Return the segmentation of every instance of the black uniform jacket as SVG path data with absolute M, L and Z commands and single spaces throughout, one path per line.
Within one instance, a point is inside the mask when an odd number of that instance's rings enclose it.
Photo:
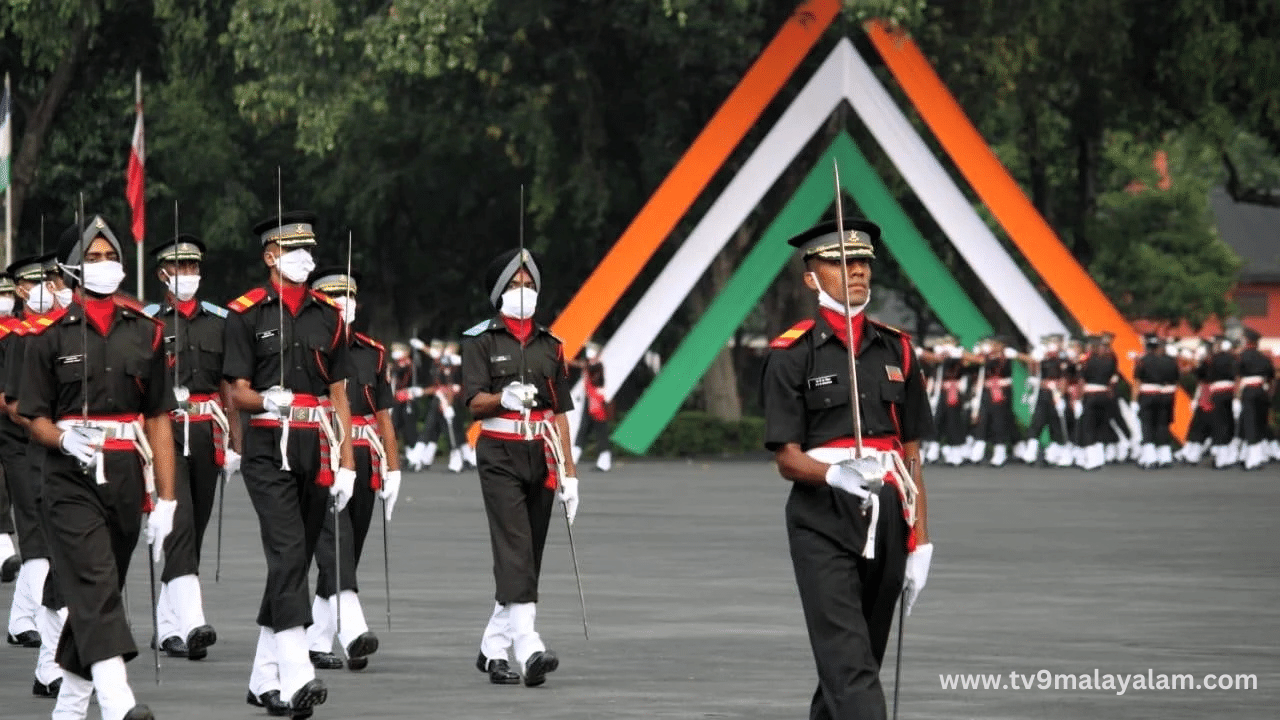
M 546 409 L 558 414 L 573 409 L 568 367 L 564 357 L 562 343 L 545 327 L 535 324 L 533 333 L 522 353 L 519 342 L 506 327 L 500 316 L 481 323 L 466 331 L 462 346 L 462 375 L 463 401 L 468 405 L 478 392 L 498 394 L 510 383 L 521 381 L 521 361 L 524 363 L 523 381 L 538 388 L 534 409 Z
M 339 307 L 323 294 L 307 290 L 296 318 L 285 307 L 282 328 L 279 296 L 275 286 L 267 286 L 254 289 L 232 302 L 225 329 L 223 375 L 227 380 L 247 379 L 254 390 L 260 392 L 281 383 L 280 360 L 284 362 L 284 387 L 294 392 L 327 397 L 330 384 L 349 377 L 348 356 L 349 347 Z
M 815 321 L 800 324 L 774 342 L 763 367 L 761 390 L 766 419 L 765 446 L 774 451 L 788 443 L 798 443 L 804 451 L 841 437 L 853 437 L 848 351 L 821 316 Z M 924 380 L 908 335 L 868 318 L 865 324 L 856 361 L 863 437 L 898 436 L 902 442 L 918 441 L 933 426 Z M 807 325 L 800 336 L 788 339 L 789 347 L 779 347 L 780 341 Z
M 168 303 L 148 306 L 147 313 L 164 325 L 164 344 L 172 371 L 175 364 L 178 372 L 178 383 L 184 386 L 193 394 L 207 395 L 217 393 L 222 378 L 223 348 L 227 310 L 204 302 L 198 302 L 192 317 L 178 317 L 174 307 Z
M 389 356 L 383 345 L 372 338 L 361 333 L 353 333 L 349 350 L 348 362 L 351 372 L 347 393 L 352 416 L 364 416 L 373 414 L 378 411 L 392 408 L 395 404 L 390 382 L 391 368 L 388 360 Z

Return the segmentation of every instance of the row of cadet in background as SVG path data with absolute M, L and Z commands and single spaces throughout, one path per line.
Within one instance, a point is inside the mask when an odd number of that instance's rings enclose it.
M 429 343 L 415 337 L 405 342 L 391 343 L 392 375 L 390 379 L 396 402 L 393 417 L 407 464 L 416 472 L 433 467 L 442 447 L 448 447 L 446 470 L 456 473 L 475 468 L 475 451 L 467 439 L 469 413 L 461 396 L 461 358 L 458 342 L 433 339 Z M 585 448 L 593 449 L 596 458 L 595 469 L 606 472 L 612 468 L 612 446 L 609 438 L 611 405 L 603 398 L 604 368 L 599 356 L 599 346 L 589 342 L 576 359 L 569 362 L 570 368 L 582 373 L 587 404 L 573 447 L 574 462 L 578 461 Z
M 1007 338 L 991 337 L 966 350 L 951 337 L 932 338 L 918 348 L 935 418 L 935 433 L 925 443 L 925 462 L 955 464 L 988 462 L 1001 467 L 1012 457 L 1027 463 L 1095 470 L 1108 463 L 1132 461 L 1145 468 L 1171 466 L 1176 460 L 1195 465 L 1209 452 L 1214 467 L 1257 468 L 1280 458 L 1280 447 L 1273 419 L 1280 348 L 1270 354 L 1259 348 L 1260 333 L 1247 328 L 1236 342 L 1224 337 L 1169 339 L 1149 335 L 1144 338 L 1145 352 L 1132 354 L 1136 370 L 1133 384 L 1121 378 L 1110 332 L 1072 340 L 1059 335 L 1047 335 L 1029 352 L 1018 352 Z M 1175 395 L 1180 387 L 1193 395 L 1193 415 L 1186 441 L 1179 450 L 1171 431 Z M 1026 403 L 1032 413 L 1025 435 L 1015 419 L 1014 402 Z M 1014 363 L 1024 366 L 1027 376 L 1020 397 L 1014 398 Z

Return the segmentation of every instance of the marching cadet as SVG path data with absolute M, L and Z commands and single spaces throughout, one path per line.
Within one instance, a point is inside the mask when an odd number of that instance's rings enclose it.
M 573 450 L 575 464 L 579 460 L 585 446 L 594 439 L 597 454 L 596 469 L 607 473 L 612 467 L 609 418 L 609 404 L 604 394 L 605 372 L 604 364 L 600 358 L 600 348 L 593 343 L 587 343 L 583 350 L 582 359 L 573 361 L 570 365 L 581 369 L 587 403 L 586 412 L 583 413 Z
M 146 307 L 147 314 L 163 323 L 165 347 L 180 405 L 171 414 L 175 444 L 175 491 L 179 500 L 173 531 L 167 541 L 157 609 L 159 645 L 170 656 L 199 660 L 207 656 L 207 648 L 216 642 L 216 632 L 205 620 L 199 574 L 204 535 L 212 514 L 220 481 L 239 469 L 239 423 L 230 424 L 225 411 L 229 386 L 222 378 L 223 346 L 226 310 L 197 298 L 205 245 L 194 235 L 181 234 L 150 251 L 158 266 L 157 275 L 166 288 L 165 302 Z
M 344 660 L 331 652 L 335 636 L 345 652 L 347 666 L 354 671 L 367 667 L 367 657 L 378 649 L 379 639 L 369 629 L 358 595 L 357 570 L 371 523 L 376 497 L 384 499 L 384 520 L 389 523 L 401 483 L 399 452 L 390 412 L 394 400 L 389 382 L 390 368 L 385 346 L 363 333 L 349 331 L 347 397 L 350 408 L 357 476 L 352 498 L 340 515 L 339 564 L 335 569 L 335 542 L 333 522 L 323 524 L 316 550 L 316 562 L 319 572 L 312 607 L 313 624 L 308 628 L 309 657 L 317 669 L 341 669 Z M 356 318 L 359 275 L 338 266 L 315 271 L 310 282 L 311 289 L 327 296 L 341 307 L 345 326 L 349 329 Z
M 64 674 L 55 657 L 68 611 L 58 586 L 56 573 L 51 565 L 47 525 L 47 506 L 42 502 L 45 449 L 29 432 L 30 421 L 18 412 L 18 400 L 23 381 L 25 352 L 33 337 L 52 324 L 56 316 L 72 303 L 71 290 L 64 284 L 56 251 L 37 258 L 29 258 L 20 272 L 18 295 L 24 299 L 24 321 L 5 353 L 4 392 L 8 417 L 24 432 L 25 444 L 20 451 L 24 460 L 14 469 L 29 480 L 21 486 L 25 495 L 20 505 L 29 516 L 22 524 L 31 529 L 23 545 L 32 547 L 31 563 L 24 563 L 23 573 L 30 569 L 31 574 L 22 585 L 35 605 L 34 616 L 38 634 L 38 651 L 32 693 L 38 697 L 53 698 L 59 695 Z
M 1192 415 L 1185 443 L 1177 455 L 1183 461 L 1192 465 L 1198 465 L 1211 438 L 1211 415 L 1214 408 L 1209 391 L 1210 354 L 1213 344 L 1212 340 L 1202 338 L 1188 360 L 1188 365 L 1196 387 L 1193 397 L 1192 408 Z
M 401 447 L 405 448 L 405 459 L 416 472 L 434 462 L 435 442 L 428 445 L 420 439 L 418 421 L 421 413 L 418 400 L 423 396 L 423 390 L 417 383 L 419 367 L 409 345 L 400 341 L 391 344 L 392 376 L 391 383 L 396 404 L 391 415 L 399 437 L 403 439 Z
M 965 406 L 964 397 L 968 387 L 967 371 L 964 348 L 959 345 L 954 338 L 947 336 L 935 351 L 940 359 L 940 384 L 938 389 L 934 419 L 941 455 L 946 464 L 956 466 L 962 465 L 966 457 L 965 445 L 970 423 L 969 414 Z
M 1114 434 L 1109 425 L 1113 414 L 1113 384 L 1118 368 L 1116 357 L 1102 336 L 1091 336 L 1089 349 L 1081 363 L 1080 375 L 1083 382 L 1082 410 L 1080 415 L 1078 431 L 1078 444 L 1081 449 L 1082 458 L 1080 464 L 1084 470 L 1099 470 L 1106 462 L 1105 445 Z
M 886 718 L 886 708 L 879 672 L 899 596 L 908 613 L 925 585 L 933 547 L 929 541 L 924 485 L 920 470 L 919 441 L 930 422 L 924 381 L 908 335 L 866 318 L 864 310 L 869 300 L 873 243 L 881 237 L 878 226 L 864 219 L 845 220 L 845 238 L 841 238 L 835 222 L 825 222 L 792 238 L 788 243 L 799 249 L 805 264 L 804 284 L 818 296 L 818 318 L 799 323 L 773 341 L 762 372 L 766 448 L 774 452 L 780 476 L 793 483 L 785 511 L 790 550 L 819 680 L 811 705 L 810 719 Z M 856 408 L 852 402 L 849 347 L 856 348 Z M 841 251 L 847 254 L 848 277 L 841 270 Z M 866 449 L 862 458 L 856 457 L 859 443 Z M 845 313 L 851 314 L 852 343 Z
M 456 473 L 475 468 L 476 464 L 475 451 L 468 442 L 463 413 L 466 409 L 461 393 L 462 361 L 459 344 L 451 341 L 444 344 L 440 357 L 437 361 L 438 372 L 434 378 L 437 386 L 436 395 L 440 403 L 442 420 L 451 446 L 447 469 Z
M 1244 446 L 1244 467 L 1249 470 L 1255 469 L 1268 462 L 1269 446 L 1272 437 L 1268 422 L 1270 406 L 1270 389 L 1275 377 L 1275 369 L 1270 358 L 1257 349 L 1262 334 L 1252 328 L 1244 328 L 1244 346 L 1239 354 L 1237 395 L 1242 403 L 1239 418 L 1239 436 Z
M 329 693 L 310 662 L 305 627 L 312 623 L 308 573 L 322 526 L 345 507 L 353 493 L 356 476 L 345 382 L 348 376 L 346 336 L 340 307 L 325 296 L 309 290 L 305 282 L 315 266 L 309 249 L 316 244 L 313 213 L 292 210 L 258 224 L 253 232 L 260 237 L 265 265 L 271 270 L 268 284 L 254 288 L 232 302 L 226 324 L 223 375 L 230 383 L 233 406 L 252 415 L 243 440 L 242 476 L 259 521 L 267 567 L 267 580 L 257 619 L 260 631 L 246 702 L 266 708 L 270 714 L 307 718 Z
M 543 685 L 547 674 L 559 668 L 558 656 L 546 648 L 534 626 L 541 562 L 555 498 L 559 497 L 571 524 L 578 507 L 578 480 L 564 413 L 572 409 L 567 363 L 560 340 L 532 319 L 543 280 L 534 255 L 522 249 L 502 253 L 486 268 L 484 290 L 499 315 L 467 330 L 462 353 L 462 397 L 482 427 L 476 450 L 481 488 L 489 524 L 496 588 L 494 609 L 483 635 L 476 667 L 497 684 Z M 519 675 L 509 669 L 508 651 L 512 649 Z
M 153 475 L 158 498 L 146 526 L 152 561 L 158 561 L 175 513 L 173 440 L 168 415 L 175 402 L 162 344 L 162 328 L 143 313 L 136 301 L 116 293 L 124 277 L 120 244 L 102 217 L 94 216 L 88 223 L 72 225 L 62 236 L 57 255 L 69 285 L 80 288 L 77 300 L 30 340 L 25 355 L 18 411 L 30 420 L 30 435 L 48 449 L 44 458 L 43 501 L 53 563 L 69 612 L 56 655 L 64 674 L 53 718 L 86 718 L 90 696 L 95 691 L 104 720 L 143 720 L 154 717 L 146 706 L 137 704 L 127 679 L 125 662 L 137 654 L 120 594 L 141 527 L 140 516 L 148 496 L 147 480 Z
M 1238 444 L 1235 440 L 1236 432 L 1233 402 L 1235 398 L 1239 364 L 1236 356 L 1232 351 L 1232 342 L 1223 336 L 1214 339 L 1214 351 L 1208 356 L 1206 371 L 1207 392 L 1209 408 L 1207 412 L 1211 445 L 1210 451 L 1214 456 L 1214 466 L 1219 469 L 1234 465 L 1239 459 Z
M 1173 460 L 1172 449 L 1173 440 L 1170 428 L 1173 419 L 1174 397 L 1177 391 L 1179 372 L 1176 359 L 1166 352 L 1164 344 L 1157 335 L 1147 335 L 1144 342 L 1146 351 L 1135 363 L 1132 399 L 1137 406 L 1142 432 L 1143 443 L 1138 462 L 1140 466 L 1147 468 L 1171 465 Z
M 0 456 L 11 505 L 21 559 L 8 618 L 7 643 L 30 648 L 39 647 L 41 643 L 38 627 L 44 581 L 49 569 L 48 549 L 40 519 L 37 497 L 40 487 L 38 476 L 32 474 L 27 455 L 28 439 L 25 420 L 16 414 L 17 396 L 4 395 L 6 406 L 13 410 L 0 415 Z M 11 364 L 19 365 L 26 335 L 26 320 L 36 321 L 44 313 L 53 309 L 54 297 L 45 287 L 43 266 L 40 257 L 25 257 L 11 264 L 5 274 L 15 282 L 14 293 L 23 300 L 22 317 L 4 318 L 0 324 L 0 384 L 6 376 Z M 42 686 L 40 694 L 50 696 L 48 688 L 61 674 L 55 672 L 42 684 L 37 671 L 37 684 Z
M 1072 454 L 1068 430 L 1067 413 L 1071 410 L 1065 399 L 1065 383 L 1069 363 L 1063 351 L 1061 333 L 1044 336 L 1040 345 L 1031 356 L 1034 378 L 1035 397 L 1029 429 L 1027 450 L 1023 458 L 1028 464 L 1034 464 L 1038 458 L 1039 438 L 1046 427 L 1049 432 L 1049 443 L 1045 451 L 1044 458 L 1047 463 L 1061 467 L 1072 465 Z
M 987 351 L 981 360 L 983 381 L 974 391 L 981 394 L 980 405 L 981 409 L 973 433 L 976 440 L 970 459 L 975 463 L 981 461 L 987 448 L 991 448 L 990 464 L 994 467 L 1001 467 L 1007 460 L 1010 448 L 1014 445 L 1017 429 L 1014 417 L 1011 393 L 1013 360 L 1019 358 L 1017 351 L 1008 345 L 1004 337 L 995 336 L 987 340 Z
M 18 576 L 23 560 L 19 555 L 13 541 L 17 531 L 11 508 L 11 500 L 12 492 L 9 488 L 9 478 L 7 472 L 4 481 L 0 485 L 0 559 L 0 582 L 7 583 L 13 582 Z M 22 321 L 14 315 L 16 286 L 12 274 L 0 271 L 0 340 L 14 332 Z M 5 440 L 0 436 L 0 453 L 6 449 Z M 15 637 L 10 627 L 10 637 Z

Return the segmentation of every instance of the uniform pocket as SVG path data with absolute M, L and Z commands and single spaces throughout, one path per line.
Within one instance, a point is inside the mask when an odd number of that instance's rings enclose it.
M 848 405 L 850 400 L 849 389 L 847 385 L 832 384 L 816 388 L 807 389 L 804 394 L 805 405 L 809 409 L 822 409 L 839 407 Z

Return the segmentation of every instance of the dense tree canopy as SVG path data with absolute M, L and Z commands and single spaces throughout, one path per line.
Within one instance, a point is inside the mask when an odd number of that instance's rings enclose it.
M 793 8 L 760 0 L 355 0 L 152 0 L 13 0 L 0 6 L 0 67 L 13 76 L 15 103 L 14 203 L 18 252 L 35 252 L 43 219 L 47 245 L 71 219 L 78 196 L 125 228 L 124 171 L 133 119 L 133 74 L 143 71 L 148 143 L 148 241 L 171 234 L 176 201 L 181 230 L 198 233 L 215 249 L 205 267 L 205 292 L 224 301 L 261 277 L 259 248 L 247 228 L 276 208 L 278 167 L 282 205 L 321 214 L 322 261 L 343 259 L 348 231 L 354 239 L 354 263 L 365 272 L 363 319 L 385 335 L 453 336 L 486 311 L 479 270 L 490 255 L 515 243 L 523 222 L 528 243 L 551 267 L 543 312 L 549 320 L 606 252 Z M 1126 312 L 1168 318 L 1231 312 L 1223 298 L 1236 270 L 1235 259 L 1215 237 L 1205 195 L 1217 183 L 1241 199 L 1280 203 L 1280 85 L 1280 3 L 1219 0 L 978 0 L 962 3 L 851 1 L 814 56 L 843 34 L 865 46 L 859 22 L 885 16 L 912 32 L 974 121 L 1061 236 Z M 660 341 L 668 352 L 753 239 L 743 231 Z M 767 333 L 791 321 L 797 308 L 795 283 L 781 280 L 750 322 Z M 790 191 L 779 186 L 749 221 L 758 233 Z M 1161 190 L 1150 160 L 1161 149 L 1169 159 L 1171 188 Z M 704 197 L 660 253 L 667 257 L 709 199 Z M 857 120 L 843 111 L 828 124 L 827 140 L 844 126 L 860 137 Z M 924 308 L 899 272 L 881 274 L 907 294 L 907 306 Z M 892 172 L 885 173 L 911 213 L 925 217 Z M 741 147 L 712 186 L 721 188 L 746 155 Z M 937 247 L 963 280 L 970 272 L 935 236 Z M 527 189 L 526 216 L 520 216 L 520 186 Z M 788 172 L 780 185 L 797 183 L 802 173 Z M 868 143 L 878 167 L 891 167 Z

